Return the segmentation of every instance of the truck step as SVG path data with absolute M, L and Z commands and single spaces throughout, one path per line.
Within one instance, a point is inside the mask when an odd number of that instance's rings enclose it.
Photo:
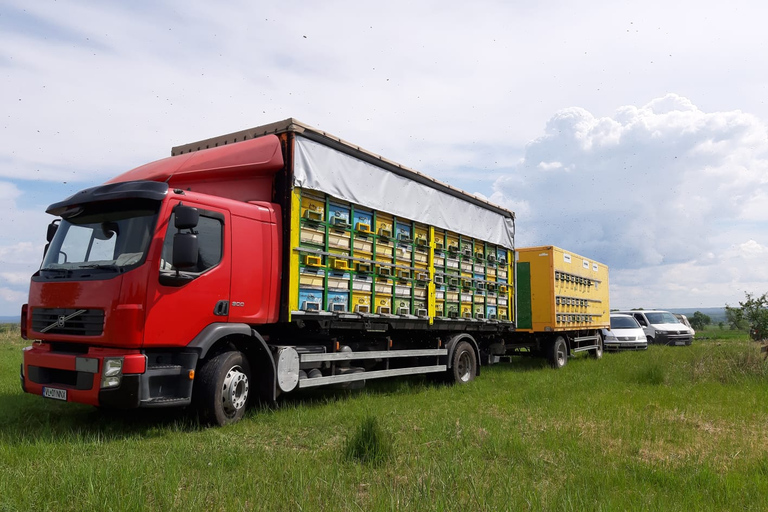
M 141 400 L 141 407 L 157 407 L 180 406 L 189 405 L 191 402 L 191 398 L 179 397 L 155 397 L 145 400 Z
M 147 365 L 147 373 L 154 376 L 163 375 L 178 375 L 184 372 L 185 370 L 182 365 L 168 364 L 162 365 Z

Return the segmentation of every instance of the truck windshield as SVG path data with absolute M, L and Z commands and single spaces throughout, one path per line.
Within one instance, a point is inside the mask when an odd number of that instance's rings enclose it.
M 78 208 L 76 213 L 62 220 L 45 256 L 41 270 L 46 271 L 70 271 L 84 269 L 108 272 L 121 272 L 139 265 L 143 262 L 152 237 L 160 202 L 141 199 L 86 204 Z

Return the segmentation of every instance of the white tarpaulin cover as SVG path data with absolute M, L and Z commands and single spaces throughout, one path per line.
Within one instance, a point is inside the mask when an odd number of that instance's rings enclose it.
M 295 142 L 294 186 L 323 192 L 334 197 L 411 220 L 420 222 L 499 245 L 509 249 L 514 249 L 514 227 L 512 219 L 442 191 L 399 175 L 298 135 Z

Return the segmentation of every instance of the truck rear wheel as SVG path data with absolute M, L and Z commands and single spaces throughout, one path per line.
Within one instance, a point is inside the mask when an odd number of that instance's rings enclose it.
M 557 369 L 561 368 L 567 364 L 568 353 L 566 341 L 562 336 L 558 336 L 549 344 L 548 359 L 552 367 Z
M 470 343 L 463 341 L 458 343 L 454 352 L 452 360 L 452 366 L 449 373 L 452 382 L 459 383 L 465 383 L 474 379 L 477 374 L 477 360 L 475 352 Z
M 603 342 L 602 337 L 599 332 L 597 335 L 597 344 L 596 348 L 589 350 L 590 356 L 591 356 L 597 359 L 601 359 L 603 355 Z
M 240 351 L 227 351 L 205 362 L 199 372 L 199 376 L 195 383 L 195 400 L 201 420 L 206 423 L 221 426 L 239 421 L 243 417 L 250 393 L 250 366 L 245 356 Z

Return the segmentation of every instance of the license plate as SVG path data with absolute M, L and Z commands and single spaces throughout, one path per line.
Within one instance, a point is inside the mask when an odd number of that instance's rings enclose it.
M 43 391 L 42 395 L 45 397 L 58 400 L 67 401 L 67 389 L 62 389 L 47 387 L 43 387 Z
M 677 341 L 673 344 L 676 346 L 684 346 L 685 344 L 685 342 L 683 341 Z

